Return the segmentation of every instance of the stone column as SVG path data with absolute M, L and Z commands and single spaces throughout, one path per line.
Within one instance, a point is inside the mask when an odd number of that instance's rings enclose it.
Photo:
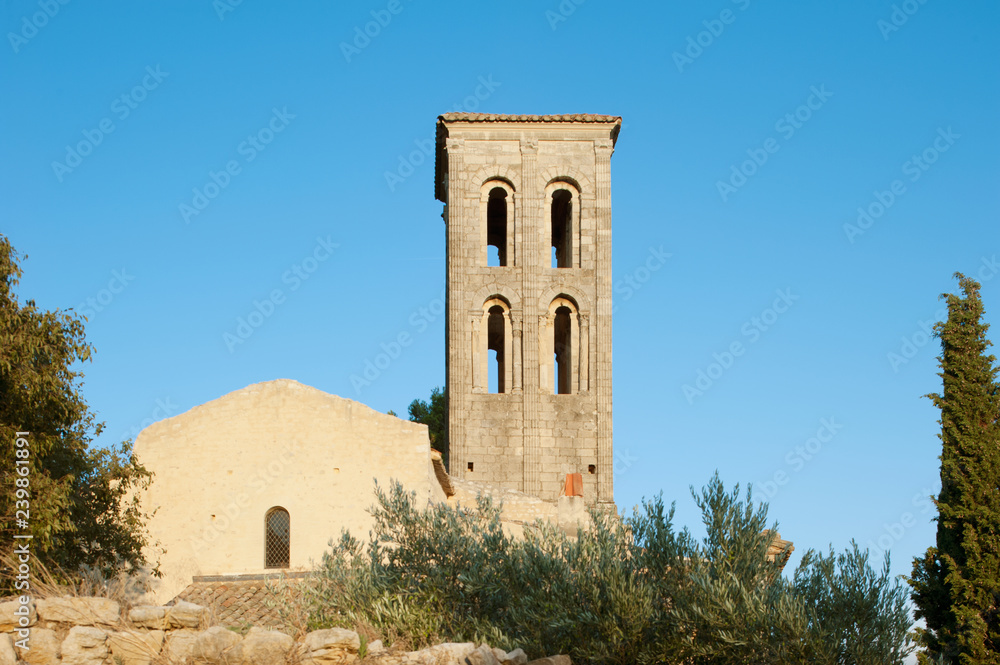
M 610 161 L 613 151 L 613 144 L 610 138 L 595 140 L 596 210 L 596 283 L 597 297 L 594 334 L 597 350 L 596 360 L 597 426 L 597 458 L 598 484 L 597 503 L 613 503 L 613 434 L 612 411 L 612 258 Z
M 482 316 L 473 313 L 471 317 L 472 335 L 473 391 L 473 393 L 480 393 L 484 392 L 483 388 L 482 365 L 481 351 L 483 347 L 481 337 L 481 326 Z
M 538 364 L 539 394 L 550 394 L 555 391 L 554 378 L 553 356 L 554 348 L 554 336 L 553 331 L 554 315 L 542 314 L 538 316 L 538 338 L 539 360 Z
M 513 394 L 522 394 L 522 322 L 520 316 L 512 312 L 511 313 L 512 355 L 511 360 L 513 376 L 512 387 Z
M 505 309 L 503 313 L 504 328 L 503 353 L 503 380 L 504 392 L 508 393 L 512 392 L 512 382 L 513 376 L 512 371 L 513 367 L 512 356 L 512 343 L 513 337 L 509 311 Z
M 448 263 L 447 278 L 448 283 L 447 362 L 449 449 L 449 473 L 458 478 L 464 478 L 466 466 L 465 435 L 467 404 L 467 394 L 471 392 L 471 372 L 468 366 L 467 353 L 469 338 L 467 312 L 468 304 L 459 286 L 463 283 L 466 267 L 463 259 L 465 255 L 463 237 L 469 211 L 464 199 L 467 193 L 462 189 L 466 184 L 461 176 L 464 172 L 464 140 L 447 138 L 445 149 L 447 153 L 449 179 L 447 187 L 447 254 L 450 258 Z
M 520 146 L 522 169 L 521 196 L 518 197 L 521 234 L 523 245 L 518 255 L 523 277 L 522 300 L 525 329 L 523 339 L 532 340 L 537 338 L 537 331 L 534 327 L 538 311 L 537 300 L 540 282 L 539 247 L 539 230 L 544 197 L 543 185 L 539 182 L 537 158 L 538 154 L 538 141 L 521 139 Z M 538 344 L 526 343 L 523 350 L 524 380 L 523 403 L 523 468 L 522 491 L 536 496 L 540 495 L 540 441 L 538 429 L 539 411 L 539 376 L 538 372 L 539 354 Z
M 590 356 L 589 333 L 589 314 L 579 314 L 579 345 L 579 388 L 580 392 L 585 394 L 589 392 L 589 366 Z

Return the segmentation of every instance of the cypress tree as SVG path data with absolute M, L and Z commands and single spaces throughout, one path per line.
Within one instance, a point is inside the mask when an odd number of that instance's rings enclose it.
M 938 509 L 936 546 L 930 547 L 922 558 L 915 558 L 911 583 L 917 618 L 926 620 L 926 629 L 920 634 L 927 651 L 921 658 L 923 663 L 1000 664 L 1000 457 L 1000 393 L 994 356 L 988 354 L 987 325 L 981 322 L 983 311 L 978 281 L 956 274 L 965 297 L 947 294 L 948 318 L 934 327 L 943 347 L 940 362 L 943 393 L 927 395 L 941 411 L 941 491 L 935 502 Z

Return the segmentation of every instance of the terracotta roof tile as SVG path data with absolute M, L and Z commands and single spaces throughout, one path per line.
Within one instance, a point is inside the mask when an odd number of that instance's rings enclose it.
M 467 122 L 581 122 L 598 123 L 621 122 L 621 116 L 593 114 L 530 115 L 490 114 L 453 112 L 443 114 L 438 118 L 446 122 L 462 121 Z
M 182 591 L 170 604 L 178 600 L 183 600 L 210 608 L 212 615 L 221 626 L 243 628 L 247 623 L 264 627 L 278 627 L 282 624 L 280 616 L 275 608 L 270 606 L 269 600 L 273 602 L 273 596 L 263 579 L 248 579 L 235 576 L 227 579 L 213 578 L 197 579 Z M 285 577 L 285 582 L 289 584 L 302 583 L 302 579 Z

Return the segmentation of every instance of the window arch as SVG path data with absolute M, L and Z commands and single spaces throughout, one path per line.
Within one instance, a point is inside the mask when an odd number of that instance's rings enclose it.
M 514 265 L 514 245 L 513 241 L 514 221 L 514 191 L 510 184 L 502 180 L 494 179 L 484 183 L 481 190 L 481 232 L 483 240 L 482 255 L 482 265 L 486 266 L 505 267 Z
M 495 393 L 517 392 L 519 388 L 515 375 L 515 360 L 514 341 L 511 310 L 509 304 L 500 297 L 492 297 L 485 302 L 481 310 L 472 313 L 473 343 L 473 391 L 479 393 L 487 392 Z
M 288 568 L 290 564 L 290 515 L 286 509 L 279 507 L 273 507 L 265 514 L 265 568 Z
M 553 330 L 553 338 L 554 390 L 555 394 L 572 394 L 572 364 L 573 356 L 572 311 L 566 305 L 561 305 L 554 311 Z
M 543 391 L 558 395 L 566 394 L 587 393 L 589 388 L 589 316 L 580 312 L 575 302 L 567 296 L 560 296 L 553 299 L 546 314 L 541 315 L 539 323 L 540 363 L 540 384 Z
M 550 233 L 550 264 L 552 268 L 569 268 L 580 267 L 580 195 L 576 187 L 565 181 L 555 181 L 546 186 L 546 199 L 548 203 L 548 213 Z
M 506 393 L 505 386 L 506 340 L 506 312 L 500 305 L 493 305 L 487 313 L 487 354 L 489 358 L 488 388 L 490 393 Z M 490 357 L 490 352 L 496 355 Z

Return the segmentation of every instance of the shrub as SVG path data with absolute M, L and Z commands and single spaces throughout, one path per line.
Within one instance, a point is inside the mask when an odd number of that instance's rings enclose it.
M 345 532 L 324 557 L 309 586 L 304 606 L 310 629 L 334 626 L 366 627 L 391 642 L 401 641 L 414 648 L 445 640 L 485 642 L 506 649 L 521 647 L 532 657 L 567 652 L 575 662 L 728 664 L 801 662 L 838 664 L 903 663 L 909 619 L 905 610 L 905 591 L 884 572 L 876 576 L 857 547 L 843 555 L 807 553 L 792 582 L 781 575 L 782 557 L 777 564 L 766 558 L 776 524 L 768 528 L 766 504 L 755 505 L 749 489 L 742 498 L 738 487 L 728 493 L 716 475 L 696 497 L 708 532 L 701 542 L 673 525 L 674 511 L 657 496 L 627 518 L 592 511 L 593 527 L 570 537 L 550 524 L 538 523 L 519 540 L 504 534 L 499 507 L 483 496 L 471 511 L 438 504 L 418 508 L 415 497 L 394 483 L 387 492 L 376 486 L 375 525 L 366 544 Z

